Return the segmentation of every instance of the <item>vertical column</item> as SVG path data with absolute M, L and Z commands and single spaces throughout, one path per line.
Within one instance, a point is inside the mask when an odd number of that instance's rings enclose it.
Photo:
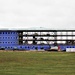
M 61 32 L 61 45 L 62 43 L 62 30 Z
M 48 38 L 46 39 L 51 40 L 49 38 L 50 36 L 49 31 L 47 35 L 48 35 Z M 48 41 L 47 44 L 50 44 L 51 41 Z
M 72 33 L 72 46 L 74 44 L 73 35 L 73 30 Z
M 35 44 L 35 35 L 33 35 L 33 44 Z
M 56 47 L 57 45 L 57 31 L 54 31 L 54 41 L 55 39 L 54 44 Z
M 18 32 L 19 38 L 19 44 L 23 44 L 23 32 L 21 31 Z
M 40 33 L 40 39 L 41 37 L 41 31 Z M 40 43 L 41 45 L 41 40 Z
M 66 44 L 68 44 L 68 31 L 66 31 Z

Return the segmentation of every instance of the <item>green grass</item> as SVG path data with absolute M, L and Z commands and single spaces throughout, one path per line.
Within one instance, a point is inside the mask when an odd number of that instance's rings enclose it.
M 12 52 L 8 51 L 10 52 L 0 52 L 0 75 L 75 75 L 75 53 L 69 53 L 63 52 L 65 53 L 61 52 L 14 52 L 16 51 Z

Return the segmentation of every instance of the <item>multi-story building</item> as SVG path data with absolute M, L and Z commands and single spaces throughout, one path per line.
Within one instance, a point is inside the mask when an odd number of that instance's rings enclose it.
M 15 29 L 14 31 L 14 29 L 12 30 L 8 29 L 10 30 L 4 29 L 2 30 L 0 30 L 0 49 L 11 50 L 17 49 L 20 50 L 36 50 L 34 49 L 41 50 L 39 49 L 49 50 L 53 47 L 58 46 L 56 47 L 60 47 L 60 50 L 66 50 L 66 48 L 75 48 L 75 30 L 51 30 L 47 29 L 49 30 L 44 29 L 40 30 L 42 29 L 38 30 L 39 29 L 33 30 L 26 29 L 24 30 L 25 29 L 20 30 L 19 28 L 19 30 Z

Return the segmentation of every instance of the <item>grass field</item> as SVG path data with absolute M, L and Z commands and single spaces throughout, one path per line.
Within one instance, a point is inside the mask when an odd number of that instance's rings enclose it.
M 0 75 L 75 75 L 75 53 L 69 53 L 63 52 L 65 53 L 61 52 L 21 52 L 13 51 L 15 52 L 11 51 L 7 51 L 9 52 L 0 52 Z

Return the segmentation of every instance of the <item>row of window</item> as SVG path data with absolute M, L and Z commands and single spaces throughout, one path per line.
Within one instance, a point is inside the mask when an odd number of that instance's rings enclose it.
M 19 34 L 16 32 L 0 32 L 0 34 Z
M 14 48 L 12 47 L 4 47 L 7 48 Z
M 28 48 L 26 49 L 30 48 L 34 49 L 32 48 L 39 48 L 37 47 L 31 47 L 27 46 L 29 47 L 23 47 L 21 46 L 17 49 L 23 48 L 23 49 Z M 6 48 L 10 49 L 11 48 L 11 49 L 15 47 L 11 47 L 8 46 L 6 47 L 0 47 L 1 48 L 7 49 Z M 70 47 L 72 46 L 70 46 L 65 47 L 68 48 L 75 48 L 75 46 Z M 46 48 L 44 47 L 39 47 L 42 48 Z M 16 49 L 18 48 L 14 48 Z
M 23 48 L 23 49 L 28 48 L 33 48 L 31 49 L 35 48 L 39 48 L 37 47 L 33 47 L 35 46 L 29 47 L 30 46 L 25 47 L 22 46 L 18 47 L 18 49 Z M 7 46 L 8 47 L 0 47 L 1 48 L 12 48 L 17 49 L 17 46 L 16 48 Z M 45 47 L 39 47 L 42 48 L 47 48 Z
M 0 42 L 0 43 L 4 44 L 8 43 L 6 44 L 13 43 L 19 43 L 17 42 Z
M 75 39 L 75 37 L 57 37 L 57 39 Z M 1 38 L 6 39 L 18 39 L 18 37 L 0 37 L 1 40 Z M 27 37 L 23 37 L 23 39 L 30 39 L 34 39 L 32 37 L 28 37 L 28 38 Z M 47 39 L 53 39 L 55 38 L 50 38 L 50 37 Z M 35 38 L 38 39 L 42 39 L 40 38 Z M 46 38 L 41 38 L 44 39 Z M 21 38 L 20 37 L 20 39 L 21 39 Z
M 31 32 L 25 32 L 23 31 L 23 34 L 28 33 L 38 34 L 42 33 L 45 34 L 56 33 L 54 32 L 49 32 L 51 31 L 47 32 L 35 32 L 37 31 Z M 75 33 L 75 31 L 70 31 L 72 32 L 67 31 L 69 32 L 57 32 L 59 35 L 60 33 L 64 34 L 68 33 L 69 34 Z M 1 32 L 13 33 L 17 33 L 17 31 L 0 31 Z M 22 32 L 18 32 L 21 34 Z
M 18 37 L 0 37 L 0 39 L 18 39 Z

